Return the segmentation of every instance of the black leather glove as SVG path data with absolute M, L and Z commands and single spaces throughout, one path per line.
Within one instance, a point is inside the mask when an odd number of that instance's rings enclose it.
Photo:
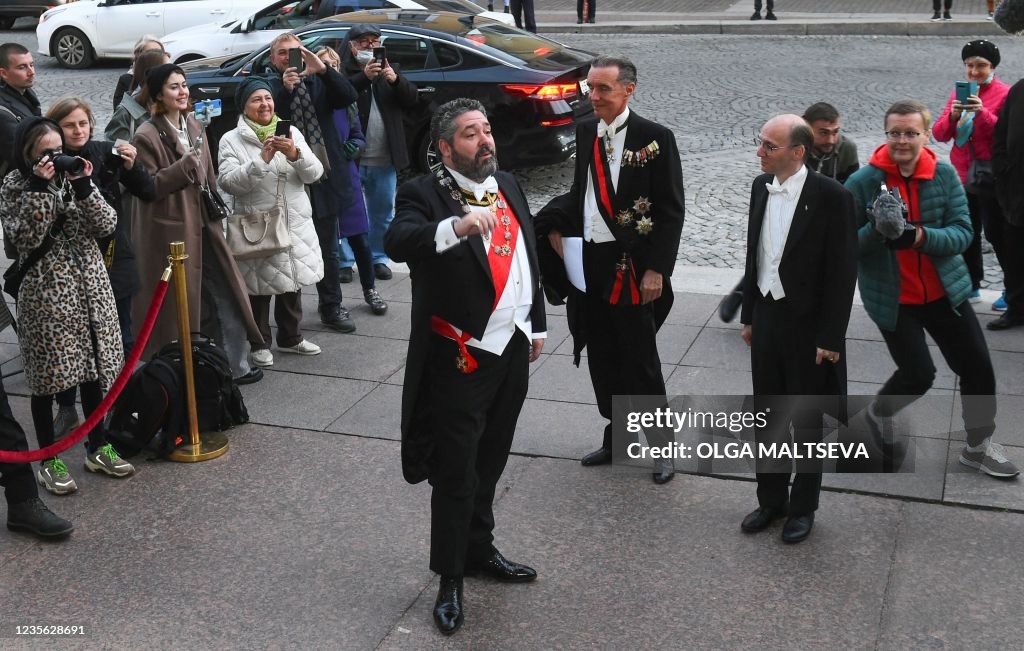
M 346 160 L 350 161 L 359 158 L 361 152 L 359 144 L 356 140 L 351 139 L 343 143 L 343 154 Z
M 915 243 L 917 235 L 917 230 L 915 227 L 908 224 L 902 235 L 887 242 L 888 247 L 895 250 L 911 248 Z

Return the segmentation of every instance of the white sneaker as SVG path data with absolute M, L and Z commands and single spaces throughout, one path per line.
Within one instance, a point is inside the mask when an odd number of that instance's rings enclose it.
M 281 352 L 291 353 L 308 356 L 318 355 L 322 352 L 319 346 L 304 339 L 298 344 L 291 347 L 278 347 Z
M 269 349 L 259 349 L 251 351 L 251 364 L 258 367 L 271 367 L 274 363 L 273 355 Z
M 1005 449 L 999 444 L 987 440 L 977 447 L 964 446 L 958 461 L 963 465 L 977 469 L 991 476 L 1001 478 L 1011 478 L 1019 475 L 1019 470 L 1005 455 Z

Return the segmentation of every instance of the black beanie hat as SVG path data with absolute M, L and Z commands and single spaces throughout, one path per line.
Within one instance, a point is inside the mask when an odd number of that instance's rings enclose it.
M 962 60 L 965 61 L 969 58 L 974 57 L 980 57 L 990 62 L 994 69 L 999 65 L 1001 59 L 998 47 L 992 42 L 985 40 L 974 40 L 966 44 L 962 50 Z
M 23 176 L 27 176 L 32 173 L 32 167 L 35 161 L 26 159 L 23 154 L 26 144 L 26 137 L 30 131 L 40 124 L 45 123 L 52 127 L 52 130 L 59 134 L 61 138 L 62 148 L 64 144 L 64 136 L 63 131 L 58 123 L 48 118 L 33 116 L 23 120 L 17 124 L 14 136 L 13 145 L 14 148 L 12 161 L 17 169 L 21 171 Z

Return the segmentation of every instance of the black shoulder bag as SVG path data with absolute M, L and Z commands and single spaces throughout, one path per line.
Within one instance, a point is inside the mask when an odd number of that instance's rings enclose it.
M 19 289 L 29 269 L 37 263 L 53 246 L 54 238 L 51 233 L 62 229 L 64 223 L 68 217 L 68 213 L 60 213 L 48 231 L 47 235 L 39 246 L 23 259 L 15 260 L 3 275 L 3 290 L 17 301 Z

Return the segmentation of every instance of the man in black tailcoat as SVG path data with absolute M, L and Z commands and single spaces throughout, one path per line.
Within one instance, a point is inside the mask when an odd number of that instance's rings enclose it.
M 444 163 L 432 173 L 403 184 L 396 197 L 396 216 L 385 236 L 385 250 L 393 260 L 409 263 L 413 291 L 410 340 L 402 400 L 402 457 L 404 478 L 412 484 L 427 478 L 432 486 L 430 569 L 442 576 L 433 614 L 438 629 L 448 636 L 463 623 L 463 575 L 480 574 L 506 582 L 529 582 L 538 576 L 532 568 L 506 560 L 493 544 L 494 520 L 492 506 L 496 484 L 505 466 L 528 385 L 528 364 L 539 359 L 547 331 L 531 214 L 525 196 L 512 175 L 497 171 L 496 151 L 485 109 L 477 100 L 456 99 L 438 108 L 431 122 L 431 137 Z
M 601 56 L 593 61 L 586 82 L 597 120 L 581 123 L 577 130 L 577 154 L 574 181 L 569 192 L 552 200 L 537 216 L 538 233 L 546 236 L 557 253 L 562 254 L 562 237 L 581 237 L 585 292 L 570 291 L 568 309 L 576 356 L 585 345 L 588 349 L 588 364 L 600 415 L 612 421 L 612 396 L 665 396 L 665 385 L 655 336 L 674 302 L 670 279 L 674 268 L 684 219 L 684 200 L 681 162 L 672 131 L 638 115 L 627 107 L 637 83 L 636 67 L 626 59 Z M 584 466 L 611 463 L 613 456 L 612 422 L 605 427 L 601 448 L 581 458 Z M 653 479 L 658 484 L 671 480 L 675 472 L 670 462 L 659 462 Z M 559 259 L 545 257 L 545 278 L 563 273 Z M 665 443 L 657 432 L 647 432 L 649 444 Z M 616 452 L 621 452 L 625 439 L 617 443 Z

